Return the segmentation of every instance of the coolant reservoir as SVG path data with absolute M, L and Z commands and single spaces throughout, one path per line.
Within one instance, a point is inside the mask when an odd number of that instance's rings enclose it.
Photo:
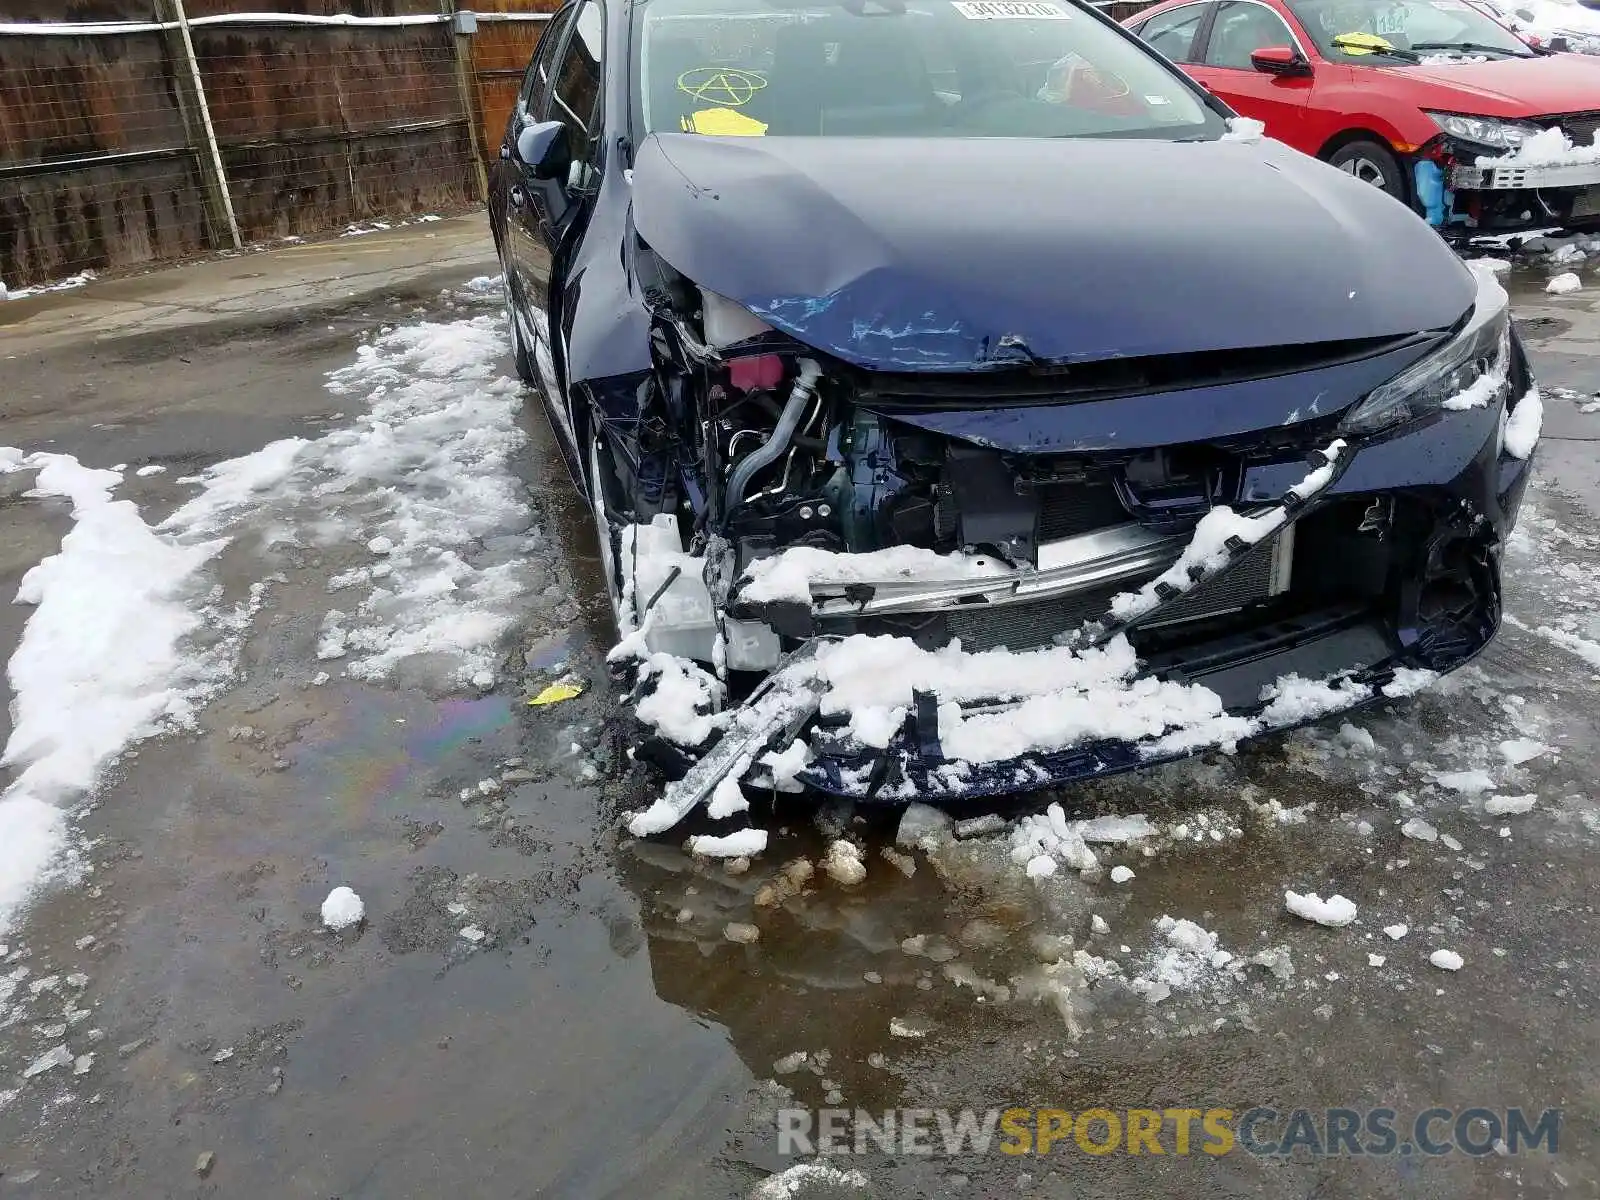
M 622 532 L 621 559 L 625 572 L 632 567 L 635 603 L 641 611 L 661 591 L 651 610 L 646 640 L 649 650 L 711 664 L 717 629 L 713 606 L 703 576 L 704 559 L 684 553 L 676 517 L 670 514 L 657 514 L 650 524 L 628 526 Z M 727 665 L 733 670 L 767 670 L 777 664 L 781 650 L 776 635 L 770 627 L 756 622 L 727 621 Z M 679 572 L 668 586 L 674 567 Z

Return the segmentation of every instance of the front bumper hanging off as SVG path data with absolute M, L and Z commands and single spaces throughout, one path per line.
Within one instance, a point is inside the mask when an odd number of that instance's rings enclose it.
M 1569 163 L 1538 165 L 1510 163 L 1498 165 L 1492 162 L 1484 165 L 1458 164 L 1452 168 L 1448 178 L 1450 188 L 1455 191 L 1528 191 L 1559 188 L 1581 188 L 1600 185 L 1600 162 Z
M 1341 459 L 1318 494 L 1249 510 L 1266 531 L 1260 542 L 1230 544 L 1221 560 L 1190 574 L 1189 586 L 1156 588 L 1156 603 L 1121 621 L 1108 618 L 1063 630 L 1068 644 L 1093 646 L 1119 635 L 1139 636 L 1140 675 L 1203 686 L 1216 694 L 1228 715 L 1238 715 L 1249 738 L 1413 691 L 1419 680 L 1468 661 L 1485 646 L 1499 625 L 1498 543 L 1513 522 L 1527 478 L 1527 464 L 1504 456 L 1498 427 L 1504 414 L 1488 409 L 1452 415 L 1453 437 L 1442 439 L 1437 429 L 1357 448 Z M 853 744 L 819 715 L 826 686 L 817 677 L 813 657 L 831 638 L 824 633 L 802 643 L 730 717 L 727 730 L 658 801 L 656 818 L 676 818 L 707 802 L 729 777 L 763 787 L 774 782 L 759 763 L 765 753 L 781 751 L 802 734 L 810 737 L 811 760 L 794 782 L 821 792 L 863 801 L 895 802 L 918 796 L 941 801 L 994 796 L 1111 774 L 1190 755 L 1204 746 L 1159 737 L 1142 742 L 1098 740 L 980 765 L 951 762 L 940 745 L 937 705 L 918 701 L 887 751 Z M 1406 538 L 1412 578 L 1394 581 L 1384 605 L 1336 604 L 1269 619 L 1220 622 L 1197 641 L 1171 637 L 1167 614 L 1255 557 L 1272 554 L 1298 530 L 1335 517 L 1348 524 L 1351 511 L 1375 523 L 1393 522 L 1392 539 Z M 1335 684 L 1324 707 L 1262 716 L 1275 686 L 1294 678 Z M 956 601 L 925 581 L 905 588 L 936 609 Z M 1416 470 L 1418 436 L 1449 449 L 1428 457 L 1436 475 Z M 1002 700 L 961 705 L 966 713 L 1005 713 L 1027 702 Z M 824 591 L 813 599 L 818 615 L 835 611 L 843 598 Z M 881 597 L 890 608 L 900 608 L 910 597 L 903 591 Z M 1411 512 L 1411 529 L 1396 515 L 1396 499 Z M 1015 581 L 986 581 L 982 585 L 1010 593 Z M 968 578 L 948 586 L 971 593 L 976 585 Z M 1162 544 L 1162 556 L 1170 563 L 1180 547 Z M 979 606 L 998 615 L 1007 606 Z

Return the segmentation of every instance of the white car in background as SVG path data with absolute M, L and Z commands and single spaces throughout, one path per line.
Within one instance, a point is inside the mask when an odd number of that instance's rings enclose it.
M 1549 49 L 1600 55 L 1600 12 L 1586 5 L 1565 0 L 1469 0 L 1473 5 L 1531 42 Z

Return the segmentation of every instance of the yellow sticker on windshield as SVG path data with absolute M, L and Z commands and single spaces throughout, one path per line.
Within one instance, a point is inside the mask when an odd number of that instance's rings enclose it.
M 682 128 L 684 132 L 716 136 L 763 136 L 768 128 L 767 124 L 728 108 L 711 108 L 691 114 L 682 119 Z
M 753 72 L 723 67 L 699 67 L 683 72 L 677 79 L 678 89 L 695 99 L 713 105 L 738 108 L 749 103 L 755 94 L 767 87 L 767 79 Z
M 1395 49 L 1392 43 L 1377 35 L 1364 32 L 1350 32 L 1335 36 L 1332 40 L 1334 45 L 1347 53 L 1360 55 L 1390 51 Z

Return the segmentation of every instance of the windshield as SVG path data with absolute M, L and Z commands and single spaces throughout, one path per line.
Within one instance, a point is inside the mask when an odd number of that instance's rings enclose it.
M 1335 61 L 1363 62 L 1473 57 L 1495 58 L 1530 56 L 1534 52 L 1511 32 L 1463 0 L 1418 0 L 1398 3 L 1393 0 L 1290 0 L 1290 6 L 1324 55 Z
M 1170 67 L 1088 13 L 1055 0 L 842 0 L 842 4 L 797 0 L 651 0 L 637 9 L 633 72 L 636 120 L 643 131 L 755 136 L 1143 137 L 1209 139 L 1223 133 L 1223 122 Z

